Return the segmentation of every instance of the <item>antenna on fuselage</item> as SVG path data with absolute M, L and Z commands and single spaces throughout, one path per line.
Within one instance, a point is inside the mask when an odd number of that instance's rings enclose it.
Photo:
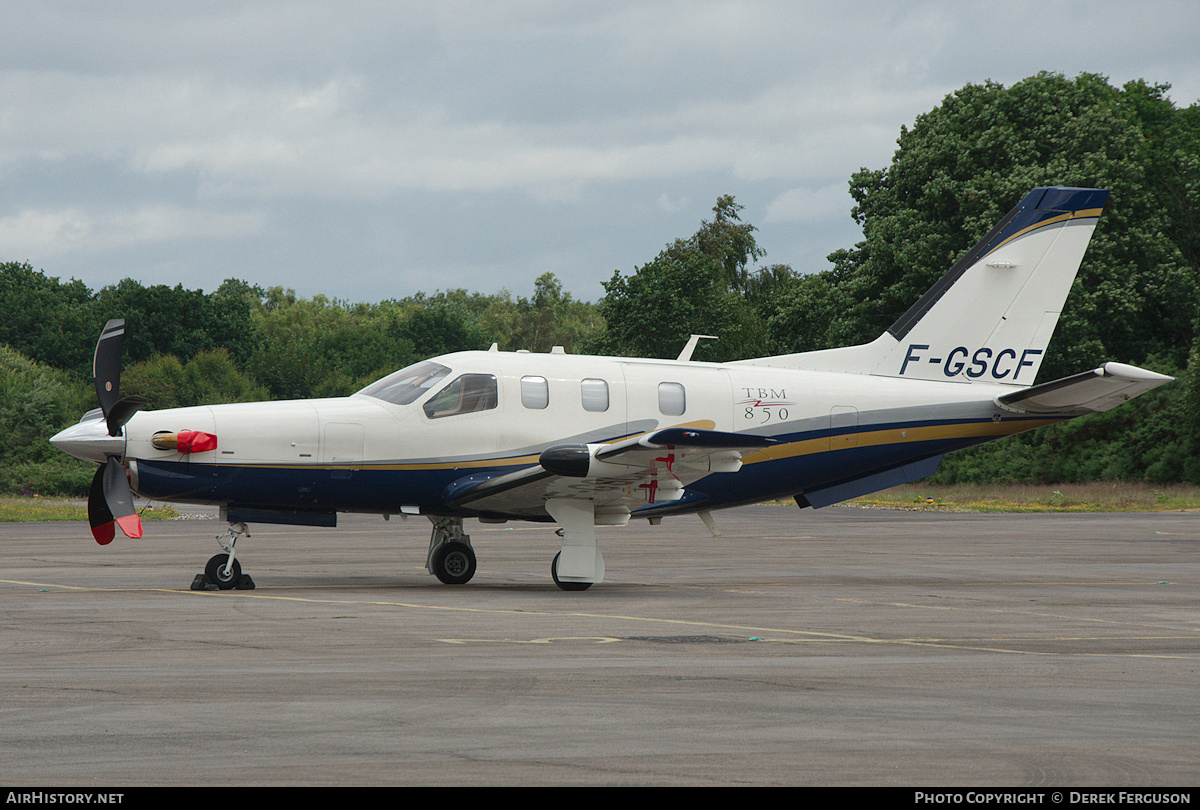
M 677 358 L 677 361 L 685 362 L 690 361 L 693 353 L 700 339 L 719 339 L 714 336 L 692 334 L 681 352 Z

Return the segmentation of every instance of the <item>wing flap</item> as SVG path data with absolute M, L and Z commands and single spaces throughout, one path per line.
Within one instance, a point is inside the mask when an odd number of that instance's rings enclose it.
M 688 484 L 712 473 L 737 472 L 743 456 L 774 443 L 772 439 L 752 435 L 683 428 L 668 428 L 610 444 L 554 446 L 541 453 L 538 465 L 495 476 L 469 476 L 452 483 L 444 495 L 449 505 L 489 514 L 522 517 L 546 515 L 545 501 L 555 498 L 584 498 L 594 501 L 598 521 L 626 519 L 631 510 L 647 505 L 681 499 Z
M 997 397 L 995 401 L 1001 406 L 1010 410 L 1034 414 L 1078 414 L 1107 411 L 1141 394 L 1173 380 L 1172 377 L 1125 364 L 1109 362 L 1095 369 Z

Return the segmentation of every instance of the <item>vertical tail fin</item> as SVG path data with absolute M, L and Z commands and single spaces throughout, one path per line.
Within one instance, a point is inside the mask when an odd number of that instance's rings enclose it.
M 1032 191 L 877 340 L 865 345 L 748 361 L 772 364 L 930 380 L 1032 385 L 1065 301 L 1109 194 L 1108 190 L 1071 188 L 1039 188 Z
M 1109 192 L 1095 189 L 1045 188 L 1034 190 L 899 319 L 887 331 L 897 342 L 897 348 L 873 373 L 941 380 L 957 378 L 1023 385 L 1032 384 Z

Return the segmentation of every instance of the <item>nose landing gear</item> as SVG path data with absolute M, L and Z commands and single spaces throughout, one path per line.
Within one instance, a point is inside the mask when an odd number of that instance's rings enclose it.
M 197 574 L 192 583 L 191 590 L 251 590 L 256 587 L 249 575 L 242 574 L 240 564 L 235 557 L 235 544 L 240 535 L 250 536 L 245 523 L 230 523 L 225 534 L 217 537 L 217 541 L 226 552 L 214 556 L 207 562 L 204 574 Z M 229 538 L 228 544 L 222 541 L 225 537 Z

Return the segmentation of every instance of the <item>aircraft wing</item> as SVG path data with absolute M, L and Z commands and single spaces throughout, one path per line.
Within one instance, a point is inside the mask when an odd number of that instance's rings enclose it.
M 624 523 L 632 509 L 683 499 L 687 484 L 713 473 L 737 472 L 743 456 L 774 443 L 772 439 L 760 436 L 685 428 L 668 428 L 610 444 L 558 445 L 541 452 L 538 465 L 498 476 L 467 476 L 453 483 L 445 493 L 448 504 L 486 514 L 528 517 L 545 515 L 545 502 L 550 499 L 581 498 L 593 501 L 598 519 Z
M 1175 378 L 1129 365 L 1110 362 L 1092 370 L 997 397 L 996 403 L 1008 409 L 1033 414 L 1076 414 L 1106 411 Z

